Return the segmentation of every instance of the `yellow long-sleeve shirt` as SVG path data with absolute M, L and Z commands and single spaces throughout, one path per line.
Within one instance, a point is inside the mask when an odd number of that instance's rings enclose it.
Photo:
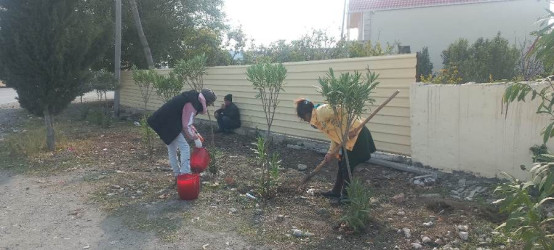
M 335 148 L 341 144 L 342 140 L 341 140 L 343 132 L 346 128 L 346 118 L 342 120 L 343 125 L 341 130 L 340 122 L 335 115 L 333 109 L 328 104 L 323 104 L 313 110 L 310 122 L 311 126 L 312 125 L 324 133 L 331 141 L 330 147 L 328 152 L 332 152 Z M 351 138 L 346 142 L 346 146 L 347 150 L 352 151 L 358 137 L 358 133 L 355 137 Z M 361 123 L 360 119 L 356 119 L 350 129 L 351 131 L 359 127 Z

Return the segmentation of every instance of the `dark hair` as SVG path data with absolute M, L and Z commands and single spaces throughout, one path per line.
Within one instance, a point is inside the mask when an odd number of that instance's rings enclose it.
M 314 105 L 312 102 L 305 98 L 300 98 L 296 100 L 295 100 L 297 116 L 301 118 L 304 118 L 306 114 L 311 114 L 313 110 L 314 106 Z

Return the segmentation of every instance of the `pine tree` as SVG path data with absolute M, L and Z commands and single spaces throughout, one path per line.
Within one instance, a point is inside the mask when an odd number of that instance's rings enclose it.
M 83 93 L 81 85 L 88 74 L 89 68 L 103 53 L 107 47 L 109 38 L 112 34 L 112 29 L 110 25 L 105 25 L 109 20 L 103 20 L 98 17 L 94 7 L 107 0 L 97 0 L 93 5 L 88 1 L 62 0 L 0 0 L 0 56 L 4 70 L 2 77 L 8 86 L 17 90 L 19 105 L 34 115 L 43 116 L 47 130 L 47 145 L 49 150 L 55 150 L 55 139 L 53 125 L 53 117 L 65 109 L 69 103 Z

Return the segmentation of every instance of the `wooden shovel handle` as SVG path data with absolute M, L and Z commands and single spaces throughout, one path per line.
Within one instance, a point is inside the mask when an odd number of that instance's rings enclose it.
M 379 106 L 364 120 L 362 122 L 356 129 L 356 133 L 358 133 L 363 127 L 370 120 L 385 106 L 399 93 L 399 90 L 396 90 L 392 95 Z M 324 165 L 325 167 L 326 161 L 324 160 L 318 164 L 315 169 L 304 177 L 302 181 L 302 185 L 306 183 L 321 170 L 321 169 Z M 337 146 L 330 154 L 334 155 L 335 154 L 339 151 L 341 147 Z

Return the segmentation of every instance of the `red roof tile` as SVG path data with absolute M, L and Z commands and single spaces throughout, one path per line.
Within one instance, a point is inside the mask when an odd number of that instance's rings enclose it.
M 360 12 L 370 10 L 377 10 L 398 9 L 405 8 L 424 7 L 444 5 L 463 4 L 484 2 L 499 1 L 501 0 L 349 0 L 349 12 Z

